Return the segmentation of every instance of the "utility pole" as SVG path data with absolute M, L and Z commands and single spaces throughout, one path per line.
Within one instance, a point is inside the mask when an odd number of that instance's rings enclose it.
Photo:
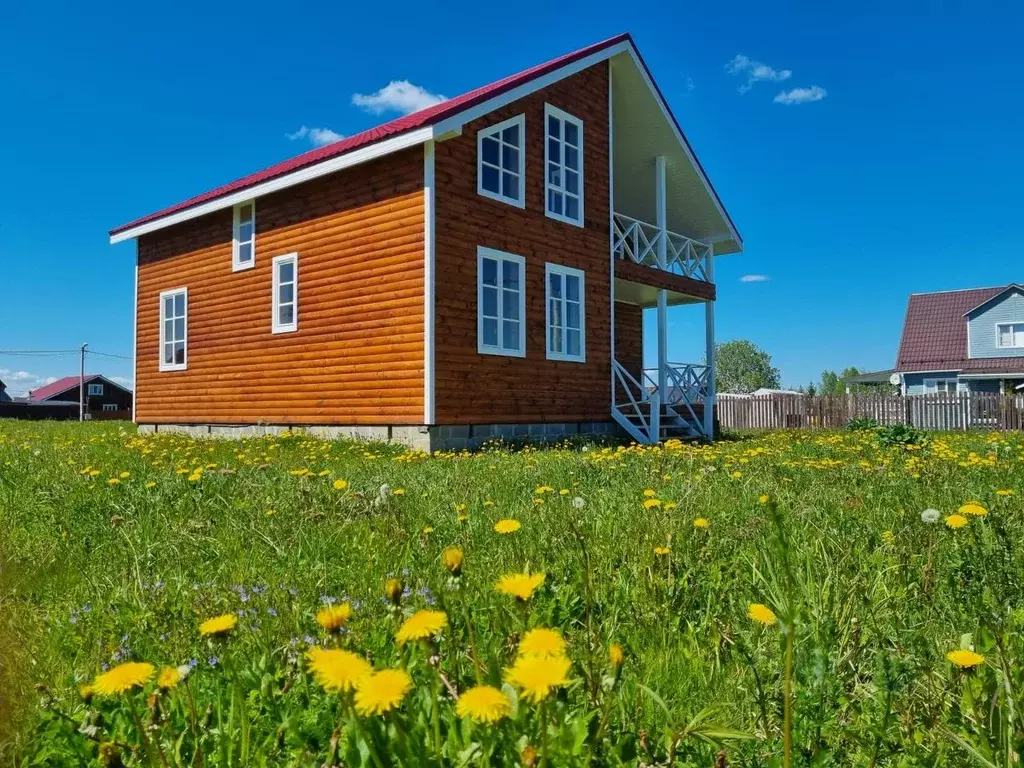
M 79 404 L 80 408 L 79 418 L 80 422 L 84 422 L 85 418 L 85 363 L 86 351 L 88 344 L 86 343 L 81 346 L 80 361 L 80 400 Z

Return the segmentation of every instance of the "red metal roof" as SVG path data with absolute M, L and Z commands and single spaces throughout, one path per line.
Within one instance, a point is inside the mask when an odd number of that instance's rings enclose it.
M 556 69 L 623 42 L 632 40 L 628 33 L 624 33 L 565 55 L 445 101 L 328 145 L 307 152 L 177 204 L 127 223 L 110 231 L 112 236 L 135 227 L 258 184 L 396 135 L 431 125 L 459 112 L 546 74 Z
M 56 381 L 29 392 L 29 398 L 33 400 L 45 400 L 62 393 L 78 385 L 81 377 L 77 376 L 68 376 L 61 378 Z M 85 375 L 84 381 L 87 383 L 97 378 L 101 378 L 99 374 Z
M 902 373 L 918 371 L 982 371 L 986 370 L 1013 371 L 1024 369 L 1024 358 L 1009 361 L 1005 358 L 979 359 L 968 359 L 966 313 L 1006 290 L 1006 286 L 910 295 L 895 369 Z

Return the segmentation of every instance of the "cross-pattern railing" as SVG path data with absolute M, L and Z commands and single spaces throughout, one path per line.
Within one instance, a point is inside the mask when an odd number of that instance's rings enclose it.
M 660 436 L 660 398 L 656 387 L 652 389 L 639 381 L 623 366 L 617 360 L 612 361 L 614 379 L 612 395 L 613 400 L 612 417 L 639 443 L 648 444 L 657 442 Z
M 661 401 L 689 424 L 694 431 L 705 436 L 704 421 L 697 414 L 693 406 L 698 404 L 707 405 L 710 388 L 711 370 L 709 366 L 684 363 L 669 363 L 665 365 L 666 380 L 664 390 L 660 386 L 659 368 L 644 369 L 643 374 L 644 384 L 651 390 L 659 392 Z
M 613 253 L 616 258 L 627 259 L 636 263 L 703 281 L 709 281 L 709 260 L 714 256 L 710 245 L 615 212 L 613 216 L 614 233 Z M 664 239 L 664 259 L 660 248 Z

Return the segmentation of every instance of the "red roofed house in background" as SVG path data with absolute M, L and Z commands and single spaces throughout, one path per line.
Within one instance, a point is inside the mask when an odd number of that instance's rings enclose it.
M 1024 389 L 1024 286 L 1013 285 L 910 295 L 895 371 L 901 376 L 903 393 L 908 395 L 965 392 L 1012 393 Z
M 629 35 L 620 35 L 349 138 L 340 140 L 110 231 L 111 243 L 136 240 L 136 420 L 142 430 L 186 429 L 198 433 L 237 434 L 302 426 L 318 432 L 398 440 L 425 449 L 464 447 L 497 437 L 601 434 L 621 429 L 640 442 L 711 434 L 714 397 L 714 256 L 741 251 L 740 237 Z M 708 366 L 668 361 L 668 306 L 695 303 L 705 305 Z M 659 365 L 643 370 L 642 312 L 657 308 Z
M 88 418 L 120 418 L 131 419 L 133 392 L 128 389 L 99 374 L 87 374 L 84 379 L 86 389 L 85 410 Z M 80 403 L 80 377 L 75 375 L 64 377 L 28 393 L 28 400 L 35 403 Z M 78 418 L 77 408 L 72 417 Z

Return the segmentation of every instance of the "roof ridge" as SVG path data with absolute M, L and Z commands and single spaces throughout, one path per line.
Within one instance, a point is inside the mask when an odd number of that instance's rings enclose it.
M 909 296 L 922 296 L 937 295 L 953 293 L 960 293 L 974 291 L 1005 289 L 1018 283 L 1012 282 L 1000 285 L 971 288 L 952 289 L 940 291 L 920 292 L 911 292 Z

